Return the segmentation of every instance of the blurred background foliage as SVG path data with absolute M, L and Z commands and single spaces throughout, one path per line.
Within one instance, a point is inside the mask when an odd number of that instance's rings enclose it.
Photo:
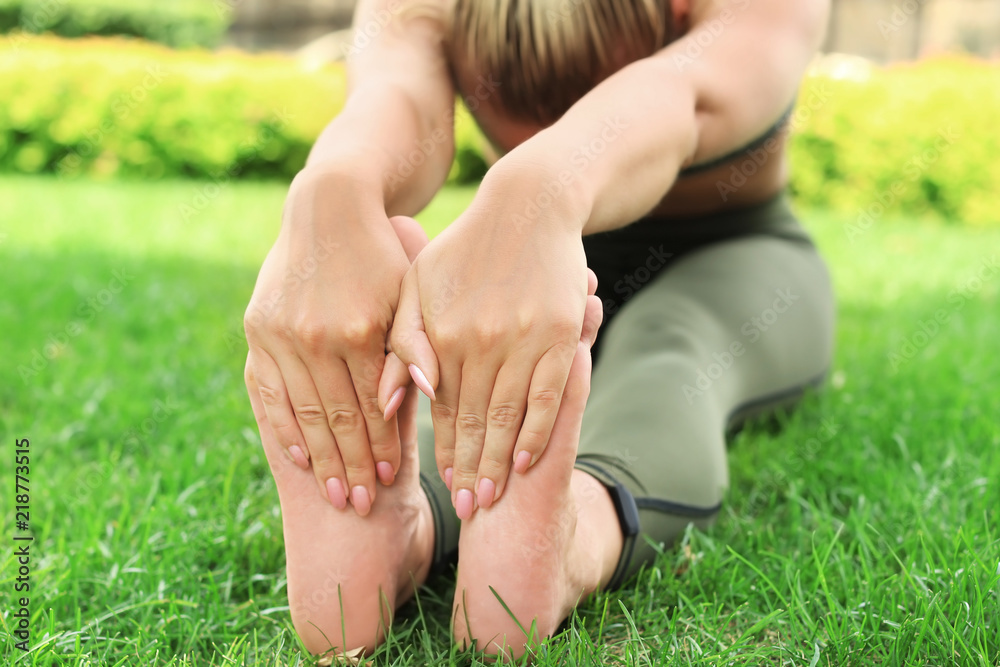
M 230 23 L 232 7 L 224 0 L 185 0 L 163 4 L 136 0 L 0 0 L 0 27 L 9 30 L 0 47 L 0 172 L 53 173 L 65 178 L 138 178 L 185 177 L 215 180 L 242 178 L 289 179 L 300 169 L 316 136 L 343 105 L 347 82 L 342 64 L 318 65 L 287 54 L 250 54 L 233 49 L 177 48 L 215 45 Z M 792 192 L 800 203 L 848 215 L 862 221 L 877 217 L 926 217 L 975 226 L 1000 225 L 995 199 L 1000 187 L 1000 134 L 994 130 L 1000 114 L 1000 62 L 950 56 L 880 67 L 858 58 L 829 57 L 818 62 L 804 82 L 791 123 Z M 451 182 L 475 182 L 486 170 L 486 143 L 460 104 L 456 117 L 457 151 Z M 755 167 L 750 160 L 734 168 L 727 185 L 737 186 Z M 36 32 L 66 35 L 119 34 L 127 37 L 70 39 Z
M 32 34 L 47 32 L 66 37 L 78 37 L 86 35 L 123 35 L 143 38 L 176 47 L 214 47 L 221 42 L 232 22 L 232 7 L 223 0 L 166 0 L 157 2 L 150 0 L 0 0 L 0 32 L 19 31 Z

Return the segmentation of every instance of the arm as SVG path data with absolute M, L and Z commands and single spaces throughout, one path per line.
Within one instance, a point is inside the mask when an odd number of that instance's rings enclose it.
M 408 0 L 362 0 L 357 13 L 358 27 L 371 33 L 370 25 L 380 26 L 376 36 L 358 52 L 350 65 L 350 94 L 343 111 L 323 132 L 304 167 L 291 184 L 278 237 L 264 263 L 244 319 L 249 348 L 246 374 L 248 389 L 259 394 L 265 417 L 258 426 L 269 429 L 297 466 L 313 469 L 322 494 L 342 510 L 349 500 L 360 515 L 367 514 L 376 495 L 376 479 L 391 485 L 401 458 L 396 422 L 384 420 L 376 395 L 385 357 L 385 340 L 397 307 L 400 283 L 410 264 L 388 218 L 398 212 L 414 212 L 423 207 L 445 180 L 453 149 L 451 126 L 454 95 L 438 47 L 440 27 L 430 19 L 405 17 Z
M 821 42 L 830 0 L 731 0 L 713 3 L 701 14 L 694 17 L 689 33 L 652 56 L 635 62 L 612 75 L 575 104 L 560 120 L 513 150 L 498 162 L 484 183 L 485 194 L 494 189 L 510 192 L 532 187 L 530 182 L 551 180 L 569 165 L 574 178 L 565 203 L 585 234 L 624 226 L 644 215 L 664 197 L 682 167 L 708 161 L 748 143 L 774 124 L 792 101 L 802 76 Z M 603 137 L 608 137 L 599 156 L 585 145 Z
M 691 33 L 657 53 L 617 71 L 577 102 L 563 117 L 507 154 L 489 171 L 471 207 L 421 254 L 403 281 L 399 309 L 404 318 L 392 331 L 393 348 L 404 361 L 420 367 L 438 397 L 434 404 L 436 444 L 442 474 L 453 460 L 452 493 L 460 518 L 468 518 L 478 503 L 487 507 L 501 495 L 511 466 L 522 474 L 538 460 L 551 432 L 582 323 L 586 294 L 586 263 L 581 235 L 624 226 L 652 209 L 671 188 L 681 167 L 727 153 L 771 126 L 789 104 L 821 37 L 828 0 L 723 0 L 695 16 Z M 702 29 L 715 22 L 723 28 L 707 47 Z M 445 293 L 451 294 L 445 307 L 435 307 Z
M 424 207 L 443 184 L 450 168 L 454 152 L 453 114 L 455 93 L 441 47 L 442 27 L 426 15 L 408 15 L 413 2 L 404 0 L 360 0 L 354 21 L 356 36 L 348 60 L 348 97 L 343 109 L 321 134 L 311 151 L 304 174 L 321 180 L 337 178 L 347 159 L 351 170 L 362 169 L 365 177 L 380 185 L 387 215 L 412 215 Z M 412 168 L 414 160 L 407 158 L 414 150 L 419 152 L 420 168 Z M 377 34 L 368 40 L 366 30 Z

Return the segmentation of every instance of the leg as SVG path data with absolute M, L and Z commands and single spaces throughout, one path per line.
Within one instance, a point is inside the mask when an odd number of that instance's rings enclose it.
M 809 244 L 762 234 L 713 244 L 684 256 L 628 302 L 605 331 L 601 356 L 594 375 L 593 390 L 584 420 L 578 465 L 606 483 L 622 482 L 635 497 L 643 532 L 657 542 L 671 544 L 691 522 L 705 528 L 714 518 L 729 482 L 724 437 L 736 419 L 795 401 L 809 385 L 817 383 L 828 366 L 832 350 L 833 300 L 825 265 Z M 656 555 L 640 536 L 619 574 L 623 577 Z
M 545 455 L 526 476 L 514 476 L 502 501 L 463 523 L 454 622 L 456 640 L 493 652 L 523 653 L 527 637 L 519 629 L 537 623 L 535 638 L 551 634 L 583 596 L 601 586 L 620 583 L 620 578 L 655 555 L 644 543 L 622 558 L 623 536 L 607 487 L 620 482 L 636 497 L 643 531 L 657 541 L 671 543 L 692 520 L 706 526 L 716 512 L 728 482 L 725 452 L 725 428 L 744 406 L 776 405 L 795 398 L 804 387 L 821 377 L 829 361 L 832 344 L 832 298 L 825 266 L 810 245 L 785 238 L 750 236 L 705 247 L 681 258 L 630 300 L 604 335 L 603 350 L 585 415 L 579 393 L 566 405 Z M 488 588 L 492 585 L 521 623 L 514 623 Z M 579 440 L 580 470 L 567 471 Z
M 416 398 L 413 387 L 397 415 L 403 454 L 394 485 L 382 488 L 369 516 L 361 518 L 351 509 L 339 511 L 321 496 L 311 472 L 300 469 L 287 458 L 273 437 L 260 403 L 259 393 L 253 390 L 252 378 L 248 378 L 251 400 L 260 429 L 263 445 L 280 497 L 286 553 L 289 604 L 293 624 L 306 647 L 313 653 L 342 652 L 362 647 L 369 651 L 382 641 L 393 611 L 410 597 L 427 576 L 431 562 L 434 534 L 431 508 L 419 482 L 415 420 Z M 426 238 L 415 222 L 394 217 L 393 224 L 409 254 L 414 257 Z
M 502 500 L 488 509 L 482 508 L 462 524 L 453 624 L 456 642 L 491 652 L 517 656 L 523 654 L 526 645 L 550 635 L 580 600 L 610 578 L 622 547 L 615 511 L 603 486 L 588 474 L 573 469 L 582 418 L 590 386 L 590 357 L 587 345 L 581 342 L 574 360 L 560 412 L 544 455 L 525 475 L 513 474 Z M 600 307 L 596 298 L 588 304 L 588 318 L 596 329 Z M 497 596 L 510 608 L 514 619 L 505 611 Z M 533 622 L 536 629 L 529 642 Z

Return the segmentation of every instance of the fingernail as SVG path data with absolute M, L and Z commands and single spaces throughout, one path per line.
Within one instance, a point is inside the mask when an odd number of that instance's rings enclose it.
M 383 484 L 387 486 L 392 484 L 395 477 L 395 473 L 391 464 L 387 462 L 380 462 L 376 464 L 376 470 L 378 478 Z
M 444 474 L 444 478 L 446 486 L 450 492 L 452 490 L 452 486 L 453 468 L 450 467 L 445 469 Z
M 484 478 L 479 482 L 477 497 L 479 506 L 483 508 L 489 508 L 493 503 L 496 491 L 496 484 L 490 479 Z
M 405 396 L 405 390 L 403 387 L 399 387 L 394 391 L 386 405 L 384 412 L 384 419 L 387 421 L 393 416 L 400 406 Z
M 369 513 L 371 508 L 371 501 L 369 493 L 365 487 L 360 485 L 352 488 L 351 497 L 351 502 L 358 514 L 363 517 Z
M 525 473 L 530 465 L 531 461 L 531 455 L 529 451 L 522 450 L 516 457 L 514 465 L 514 470 L 521 474 Z
M 411 377 L 419 389 L 433 401 L 435 398 L 435 393 L 423 372 L 414 364 L 410 364 L 408 367 Z
M 309 468 L 309 461 L 300 447 L 296 445 L 292 445 L 287 451 L 293 462 L 299 467 L 305 470 Z
M 473 512 L 473 495 L 471 491 L 467 489 L 462 489 L 458 491 L 456 499 L 456 513 L 459 518 L 463 520 L 470 519 Z
M 338 509 L 342 510 L 346 508 L 347 504 L 347 500 L 342 483 L 336 478 L 331 478 L 326 481 L 326 486 L 328 497 L 332 505 Z

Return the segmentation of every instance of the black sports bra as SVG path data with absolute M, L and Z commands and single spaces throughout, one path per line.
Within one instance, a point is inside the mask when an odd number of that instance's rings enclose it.
M 774 125 L 758 138 L 738 149 L 728 153 L 720 157 L 684 168 L 679 172 L 678 177 L 688 176 L 708 171 L 728 162 L 741 155 L 759 148 L 776 135 L 788 121 L 794 109 L 794 102 L 778 120 Z

